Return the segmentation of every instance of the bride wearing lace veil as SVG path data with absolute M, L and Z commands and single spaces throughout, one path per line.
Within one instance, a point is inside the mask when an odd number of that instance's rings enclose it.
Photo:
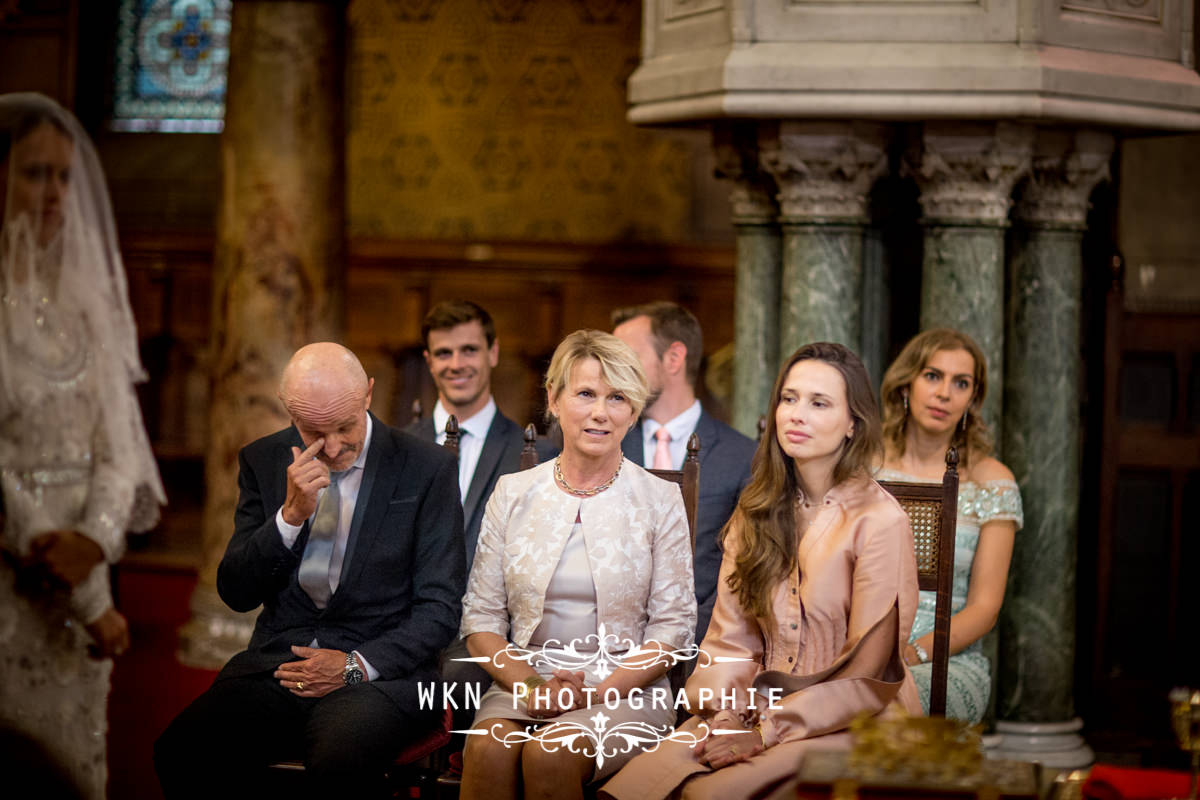
M 0 96 L 0 494 L 0 720 L 41 742 L 70 774 L 86 798 L 105 797 L 107 702 L 112 660 L 129 646 L 128 625 L 113 604 L 107 568 L 123 554 L 126 531 L 152 528 L 166 497 L 143 425 L 133 384 L 144 379 L 107 189 L 95 150 L 75 117 L 45 96 L 28 93 Z

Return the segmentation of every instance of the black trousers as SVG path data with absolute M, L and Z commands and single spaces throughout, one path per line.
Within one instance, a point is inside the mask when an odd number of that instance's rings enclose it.
M 321 698 L 300 698 L 283 688 L 269 672 L 217 681 L 178 716 L 155 743 L 154 764 L 166 799 L 183 798 L 261 798 L 275 796 L 271 785 L 277 778 L 264 767 L 280 760 L 302 760 L 306 768 L 304 782 L 313 796 L 351 792 L 365 798 L 382 795 L 385 772 L 402 748 L 426 735 L 440 722 L 441 709 L 420 710 L 416 681 L 388 681 L 390 687 L 401 686 L 401 697 L 412 702 L 397 703 L 373 681 L 338 689 Z

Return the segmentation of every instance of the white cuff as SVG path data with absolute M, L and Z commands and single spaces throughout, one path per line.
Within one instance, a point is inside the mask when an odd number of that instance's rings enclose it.
M 364 667 L 368 681 L 372 681 L 376 680 L 380 677 L 380 673 L 371 665 L 359 651 L 355 650 L 353 653 Z
M 93 567 L 88 576 L 70 592 L 70 602 L 73 614 L 86 625 L 98 620 L 113 604 L 109 581 L 109 565 L 104 561 Z
M 286 522 L 282 515 L 282 505 L 275 516 L 276 523 L 282 541 L 287 548 L 292 548 L 298 537 L 303 525 L 294 526 Z

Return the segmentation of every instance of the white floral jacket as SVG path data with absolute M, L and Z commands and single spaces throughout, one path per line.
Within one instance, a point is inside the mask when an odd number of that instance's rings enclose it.
M 613 487 L 591 498 L 573 498 L 555 487 L 552 462 L 500 477 L 486 508 L 463 604 L 461 637 L 488 631 L 507 638 L 518 647 L 526 648 L 543 615 L 546 589 L 556 569 L 578 513 L 597 595 L 597 620 L 606 633 L 637 644 L 650 640 L 679 649 L 693 643 L 696 620 L 692 551 L 684 506 L 679 488 L 626 460 Z

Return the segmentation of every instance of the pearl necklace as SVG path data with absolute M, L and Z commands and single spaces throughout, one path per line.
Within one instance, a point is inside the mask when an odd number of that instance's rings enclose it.
M 615 481 L 619 475 L 624 459 L 623 455 L 615 472 L 606 481 L 599 485 L 589 489 L 579 489 L 570 485 L 566 479 L 561 469 L 561 456 L 557 457 L 554 462 L 554 477 L 567 492 L 573 495 L 581 497 L 588 497 L 596 495 L 610 487 Z

